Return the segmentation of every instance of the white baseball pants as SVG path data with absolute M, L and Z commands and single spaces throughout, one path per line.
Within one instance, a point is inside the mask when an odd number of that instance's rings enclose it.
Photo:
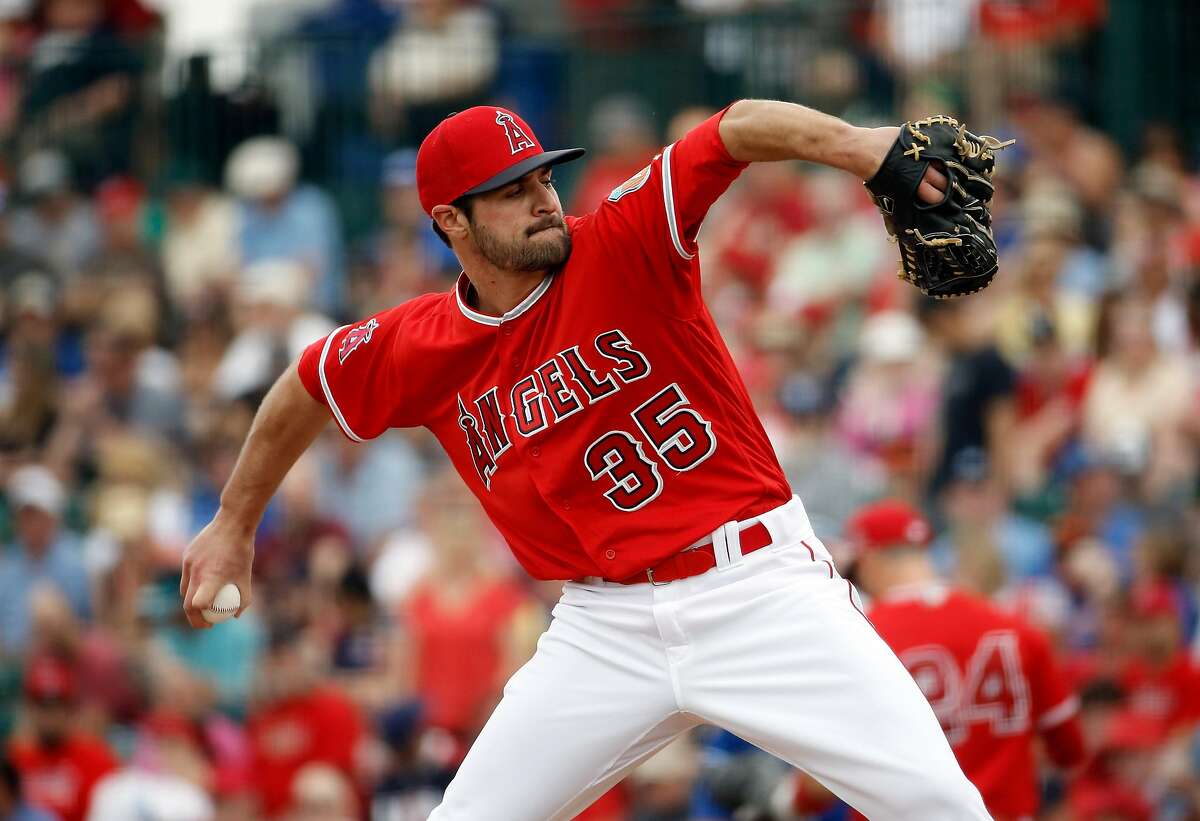
M 658 586 L 568 582 L 534 656 L 506 685 L 503 697 L 429 821 L 555 821 L 572 818 L 641 762 L 681 733 L 704 722 L 722 727 L 807 772 L 870 819 L 961 821 L 989 818 L 978 791 L 963 775 L 932 711 L 913 679 L 861 613 L 856 591 L 838 575 L 827 549 L 815 538 L 799 498 L 760 517 L 772 535 L 772 545 L 742 557 L 736 533 L 754 520 L 729 524 L 713 533 L 718 567 L 702 575 Z

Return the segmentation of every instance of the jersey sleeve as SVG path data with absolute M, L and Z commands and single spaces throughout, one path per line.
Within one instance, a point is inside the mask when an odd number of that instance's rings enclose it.
M 335 330 L 326 337 L 313 343 L 302 353 L 297 368 L 302 383 L 315 400 L 327 407 L 343 434 L 351 440 L 359 442 L 375 438 L 394 425 L 403 406 L 402 355 L 402 306 L 378 314 L 361 323 L 345 325 Z
M 749 164 L 732 159 L 719 133 L 719 125 L 726 108 L 697 126 L 678 141 L 668 146 L 643 169 L 614 190 L 596 213 L 596 218 L 615 234 L 613 241 L 640 246 L 656 270 L 684 276 L 684 280 L 698 287 L 698 267 L 693 264 L 696 256 L 696 236 L 709 209 Z

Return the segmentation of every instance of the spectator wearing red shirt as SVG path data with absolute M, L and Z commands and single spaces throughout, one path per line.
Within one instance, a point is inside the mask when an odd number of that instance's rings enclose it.
M 1155 816 L 1153 806 L 1145 794 L 1146 786 L 1154 782 L 1154 761 L 1165 739 L 1165 726 L 1156 719 L 1129 709 L 1121 709 L 1108 717 L 1101 728 L 1099 742 L 1085 773 L 1072 784 L 1068 793 L 1069 817 L 1081 821 L 1103 821 L 1114 818 L 1126 819 L 1130 821 L 1151 821 Z
M 573 193 L 572 206 L 568 212 L 583 214 L 592 212 L 618 187 L 647 167 L 659 146 L 646 106 L 640 99 L 631 95 L 615 95 L 599 101 L 590 119 L 589 127 L 594 145 L 598 147 L 598 154 L 589 161 Z
M 1145 582 L 1132 590 L 1127 635 L 1131 653 L 1122 665 L 1118 680 L 1127 694 L 1127 702 L 1131 711 L 1162 723 L 1168 732 L 1186 731 L 1200 722 L 1200 668 L 1183 647 L 1179 604 L 1174 591 L 1165 582 Z
M 312 662 L 313 654 L 300 629 L 294 624 L 280 625 L 272 637 L 270 651 L 264 664 L 259 703 L 249 716 L 248 727 L 253 753 L 253 785 L 266 818 L 279 818 L 288 808 L 292 799 L 293 779 L 304 766 L 316 762 L 328 764 L 353 780 L 357 753 L 364 734 L 364 720 L 357 707 L 340 690 L 320 685 L 318 672 Z
M 424 507 L 423 526 L 434 548 L 435 564 L 424 580 L 417 583 L 403 608 L 403 620 L 410 632 L 411 667 L 415 672 L 416 691 L 423 704 L 426 724 L 450 732 L 465 752 L 498 700 L 505 681 L 531 655 L 538 632 L 544 627 L 544 616 L 530 595 L 486 551 L 490 529 L 478 504 L 455 475 L 445 473 L 431 481 L 426 499 L 437 501 Z
M 8 752 L 22 779 L 24 796 L 30 804 L 56 813 L 64 821 L 84 821 L 95 782 L 119 766 L 115 755 L 104 742 L 74 729 L 77 715 L 78 682 L 74 671 L 60 659 L 50 656 L 33 658 L 26 674 L 25 691 L 31 732 L 28 737 L 14 739 Z

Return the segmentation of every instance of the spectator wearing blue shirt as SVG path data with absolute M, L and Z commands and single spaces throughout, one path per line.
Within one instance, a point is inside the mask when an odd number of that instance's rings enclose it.
M 1003 490 L 992 473 L 987 455 L 981 448 L 968 448 L 958 453 L 951 465 L 948 482 L 942 497 L 947 530 L 932 546 L 933 561 L 944 576 L 953 577 L 963 559 L 962 550 L 987 546 L 995 551 L 994 558 L 1003 565 L 1004 577 L 996 582 L 1016 582 L 1049 576 L 1053 572 L 1054 549 L 1050 531 L 1043 525 L 1008 508 Z
M 339 435 L 331 435 L 317 450 L 317 508 L 322 516 L 347 528 L 358 555 L 367 556 L 386 537 L 411 523 L 425 477 L 425 469 L 419 453 L 409 438 L 393 432 L 366 444 L 355 443 Z
M 346 278 L 342 260 L 343 254 L 341 230 L 332 202 L 324 192 L 310 185 L 298 184 L 299 158 L 295 147 L 286 140 L 276 137 L 256 137 L 241 144 L 230 157 L 226 170 L 226 185 L 238 197 L 237 218 L 238 246 L 243 267 L 265 260 L 288 260 L 301 264 L 313 277 L 311 304 L 330 316 L 340 316 L 344 307 Z
M 8 485 L 9 504 L 14 513 L 15 538 L 0 561 L 0 640 L 7 652 L 22 652 L 28 642 L 31 625 L 29 601 L 32 591 L 40 585 L 52 585 L 62 594 L 77 617 L 87 619 L 91 613 L 90 586 L 78 541 L 60 526 L 60 519 L 65 502 L 65 493 L 58 479 L 45 466 L 27 465 L 13 472 Z
M 386 241 L 388 235 L 410 235 L 416 241 L 423 271 L 428 277 L 444 271 L 456 274 L 461 269 L 454 254 L 437 236 L 433 230 L 431 222 L 422 209 L 416 186 L 416 150 L 407 148 L 394 151 L 386 157 L 383 166 L 383 212 L 386 223 L 381 243 Z M 376 250 L 381 257 L 386 251 L 383 247 Z

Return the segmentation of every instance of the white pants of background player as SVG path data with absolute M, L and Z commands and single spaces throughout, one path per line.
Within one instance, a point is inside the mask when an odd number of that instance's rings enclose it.
M 532 659 L 516 673 L 430 821 L 554 821 L 572 818 L 641 762 L 683 732 L 702 723 L 716 724 L 806 771 L 870 819 L 968 820 L 990 818 L 976 789 L 964 776 L 932 711 L 917 685 L 859 610 L 857 593 L 835 570 L 828 551 L 815 537 L 799 499 L 761 516 L 772 537 L 772 545 L 742 557 L 737 535 L 750 521 L 725 526 L 713 534 L 719 566 L 702 575 L 659 586 L 569 582 Z

